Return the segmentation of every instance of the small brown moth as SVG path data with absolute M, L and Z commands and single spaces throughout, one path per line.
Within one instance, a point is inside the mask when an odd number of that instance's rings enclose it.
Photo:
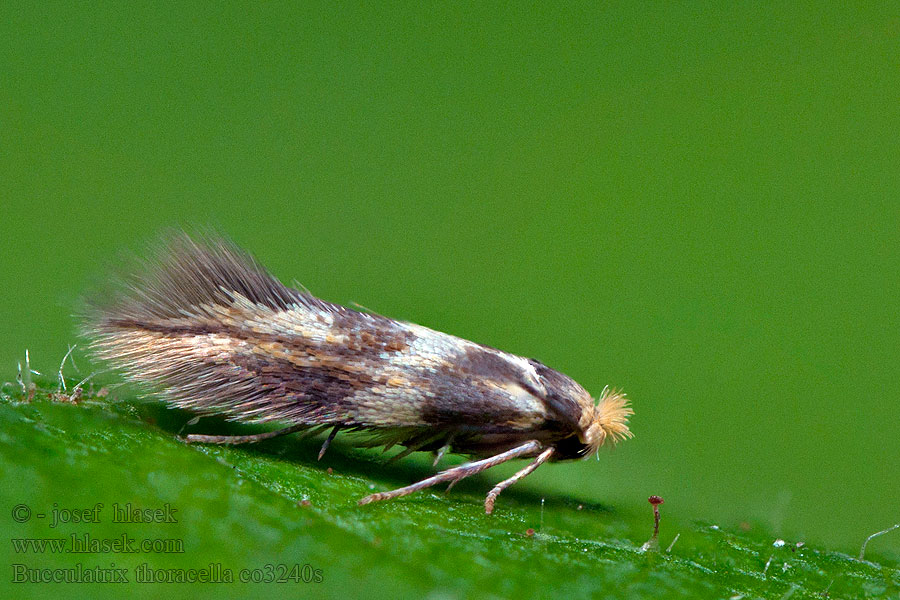
M 443 482 L 449 484 L 514 458 L 531 457 L 534 461 L 487 494 L 484 510 L 491 514 L 497 494 L 548 461 L 582 459 L 597 451 L 602 444 L 631 436 L 626 420 L 633 413 L 622 393 L 604 390 L 597 402 L 575 381 L 541 363 L 416 325 L 326 302 L 303 291 L 284 286 L 248 254 L 218 236 L 193 239 L 179 232 L 166 238 L 155 258 L 124 278 L 124 285 L 87 303 L 83 326 L 96 355 L 121 369 L 129 380 L 158 389 L 170 405 L 245 423 L 283 422 L 284 428 L 256 435 L 236 436 L 188 435 L 188 442 L 232 444 L 251 443 L 299 431 L 314 433 L 331 429 L 319 453 L 319 459 L 339 431 L 362 432 L 352 439 L 360 446 L 405 446 L 396 459 L 415 451 L 436 452 L 435 466 L 446 450 L 480 458 L 408 486 L 363 497 L 359 504 L 399 497 Z

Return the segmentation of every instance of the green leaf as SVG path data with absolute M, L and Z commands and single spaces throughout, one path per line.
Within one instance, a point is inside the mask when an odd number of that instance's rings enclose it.
M 7 597 L 35 597 L 75 590 L 79 596 L 119 598 L 123 595 L 214 597 L 457 597 L 672 598 L 896 598 L 900 590 L 900 572 L 895 564 L 877 564 L 821 549 L 777 541 L 757 526 L 747 531 L 726 531 L 714 525 L 666 521 L 664 504 L 658 547 L 643 551 L 653 529 L 652 508 L 611 506 L 541 490 L 539 478 L 518 484 L 501 495 L 494 515 L 484 515 L 482 498 L 493 482 L 516 467 L 501 468 L 463 482 L 449 494 L 428 490 L 405 498 L 359 507 L 355 501 L 374 490 L 388 490 L 431 474 L 429 457 L 412 457 L 389 465 L 381 453 L 355 449 L 337 440 L 321 462 L 315 460 L 320 441 L 281 438 L 250 446 L 187 445 L 178 439 L 192 415 L 130 398 L 55 395 L 56 384 L 39 384 L 30 402 L 7 385 L 0 409 L 0 468 L 9 568 L 2 578 Z M 154 546 L 132 553 L 59 553 L 29 545 L 22 540 L 63 539 L 69 548 L 75 540 L 154 540 Z M 130 583 L 84 583 L 72 588 L 63 583 L 14 583 L 15 577 L 35 577 L 78 568 L 124 569 Z M 113 523 L 115 509 L 156 509 L 178 522 Z M 136 576 L 152 574 L 158 579 L 201 576 L 204 568 L 212 578 L 231 572 L 234 582 L 137 583 Z M 206 419 L 189 430 L 210 433 L 245 432 L 248 428 Z M 31 517 L 18 523 L 12 511 L 23 504 Z M 99 522 L 71 522 L 78 516 Z M 263 581 L 240 582 L 241 575 Z

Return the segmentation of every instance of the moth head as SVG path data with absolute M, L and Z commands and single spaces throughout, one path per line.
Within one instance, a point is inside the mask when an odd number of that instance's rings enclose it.
M 589 448 L 585 453 L 585 458 L 598 451 L 601 446 L 608 442 L 614 444 L 621 440 L 629 438 L 633 435 L 628 426 L 628 417 L 632 415 L 633 411 L 624 393 L 606 387 L 593 406 L 593 413 L 586 416 L 582 442 Z

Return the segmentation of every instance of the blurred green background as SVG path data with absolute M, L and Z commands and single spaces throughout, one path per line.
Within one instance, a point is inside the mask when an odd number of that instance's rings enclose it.
M 138 4 L 3 3 L 0 20 L 0 380 L 11 381 L 27 347 L 35 368 L 52 374 L 76 336 L 72 313 L 78 298 L 126 248 L 138 249 L 166 226 L 213 225 L 247 247 L 285 281 L 297 280 L 328 300 L 364 307 L 541 360 L 571 375 L 597 395 L 606 384 L 623 387 L 633 400 L 635 438 L 595 461 L 542 468 L 524 484 L 643 511 L 648 494 L 662 495 L 668 517 L 734 525 L 746 521 L 854 554 L 864 537 L 897 521 L 900 391 L 898 297 L 900 213 L 900 14 L 895 5 L 662 3 L 583 5 L 414 4 L 383 7 L 302 3 Z M 881 548 L 900 548 L 900 535 L 879 539 Z

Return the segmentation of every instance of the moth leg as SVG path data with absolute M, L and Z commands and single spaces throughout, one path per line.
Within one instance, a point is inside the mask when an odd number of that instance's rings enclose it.
M 541 444 L 533 440 L 500 454 L 484 459 L 464 464 L 457 467 L 451 468 L 418 482 L 392 491 L 375 493 L 360 499 L 358 503 L 362 505 L 376 501 L 401 497 L 432 486 L 447 482 L 454 483 L 459 480 L 515 458 L 530 454 L 541 449 Z
M 491 514 L 493 510 L 495 501 L 497 497 L 502 491 L 528 475 L 538 468 L 542 464 L 551 457 L 554 452 L 554 448 L 550 447 L 545 450 L 539 455 L 535 459 L 532 463 L 521 470 L 511 477 L 497 484 L 488 494 L 485 501 L 485 510 L 486 514 Z
M 437 464 L 440 462 L 450 446 L 448 445 L 444 445 L 435 453 L 435 457 L 433 463 L 433 467 L 437 467 Z
M 335 425 L 328 437 L 324 442 L 318 454 L 318 460 L 321 460 L 331 443 L 336 436 L 341 427 L 340 425 Z
M 443 435 L 439 433 L 440 434 L 423 437 L 419 440 L 410 444 L 402 451 L 388 460 L 389 463 L 399 460 L 418 450 L 424 446 L 437 440 Z
M 456 434 L 450 434 L 446 440 L 444 445 L 436 452 L 436 455 L 433 463 L 433 467 L 436 467 L 443 457 L 446 452 L 451 448 L 453 440 Z
M 290 434 L 301 430 L 309 426 L 301 423 L 281 429 L 273 431 L 249 435 L 212 435 L 190 434 L 183 438 L 186 443 L 202 443 L 232 445 L 236 445 L 248 443 L 256 443 L 268 439 Z

